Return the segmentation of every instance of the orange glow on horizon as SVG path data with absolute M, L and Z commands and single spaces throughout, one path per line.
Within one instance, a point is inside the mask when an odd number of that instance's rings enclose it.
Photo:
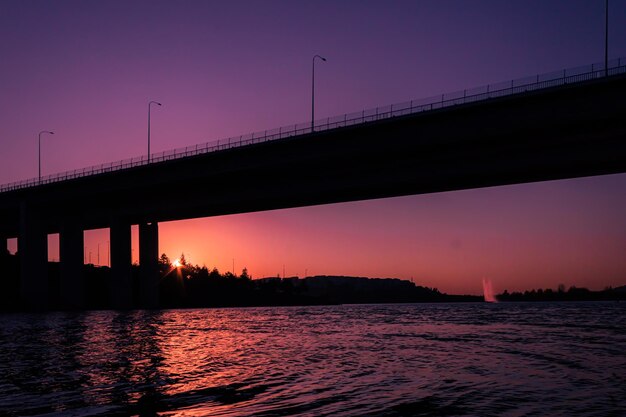
M 498 277 L 492 288 L 493 293 L 544 288 L 556 289 L 560 284 L 600 290 L 607 286 L 617 287 L 626 284 L 626 259 L 622 256 L 626 243 L 626 231 L 623 216 L 626 206 L 623 194 L 606 191 L 619 188 L 626 180 L 626 175 L 618 175 L 471 190 L 250 213 L 159 223 L 159 253 L 177 257 L 172 263 L 172 271 L 180 270 L 181 259 L 176 255 L 184 254 L 187 263 L 240 275 L 245 267 L 253 279 L 265 277 L 333 275 L 410 279 L 417 285 L 439 288 L 443 293 L 484 295 L 482 276 Z M 109 229 L 85 231 L 85 262 L 109 265 Z M 58 261 L 58 235 L 49 235 L 49 259 Z M 137 263 L 139 251 L 138 229 L 135 224 L 132 228 L 132 260 Z M 10 239 L 8 247 L 12 254 L 17 251 L 17 239 Z

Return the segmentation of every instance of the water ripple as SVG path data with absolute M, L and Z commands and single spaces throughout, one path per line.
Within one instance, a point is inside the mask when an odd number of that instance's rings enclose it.
M 117 312 L 56 313 L 43 315 L 13 314 L 0 316 L 0 416 L 129 416 L 388 416 L 529 416 L 536 415 L 569 416 L 626 415 L 623 399 L 626 395 L 626 303 L 504 303 L 500 304 L 462 304 L 370 305 Z

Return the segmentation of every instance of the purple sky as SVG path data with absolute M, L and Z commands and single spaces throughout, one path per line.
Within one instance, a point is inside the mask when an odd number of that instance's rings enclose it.
M 310 117 L 311 57 L 317 53 L 329 59 L 316 65 L 316 115 L 321 118 L 604 60 L 604 1 L 366 1 L 264 2 L 25 1 L 2 0 L 0 12 L 0 184 L 37 176 L 37 132 L 48 128 L 57 134 L 43 138 L 43 175 L 136 156 L 146 153 L 146 107 L 148 100 L 160 100 L 164 107 L 152 109 L 152 148 L 155 152 L 305 121 Z M 612 176 L 307 208 L 161 224 L 161 250 L 173 256 L 185 251 L 192 262 L 227 270 L 247 266 L 254 276 L 282 274 L 283 263 L 288 274 L 343 274 L 402 277 L 451 292 L 479 292 L 483 276 L 492 279 L 496 291 L 534 286 L 583 285 L 595 288 L 626 283 L 626 218 L 626 175 Z M 626 57 L 626 1 L 611 1 L 609 57 Z M 105 232 L 88 232 L 86 246 L 95 254 L 98 243 L 104 248 L 108 239 Z

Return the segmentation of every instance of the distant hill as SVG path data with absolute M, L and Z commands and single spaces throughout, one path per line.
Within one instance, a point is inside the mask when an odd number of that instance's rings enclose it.
M 324 300 L 329 303 L 391 303 L 430 302 L 459 301 L 483 301 L 481 296 L 452 296 L 442 293 L 436 289 L 416 285 L 410 281 L 393 278 L 376 278 L 341 276 L 329 276 L 323 275 L 300 278 L 295 277 L 285 278 L 263 278 L 254 280 L 262 285 L 266 285 L 273 282 L 290 285 L 295 292 L 315 299 Z

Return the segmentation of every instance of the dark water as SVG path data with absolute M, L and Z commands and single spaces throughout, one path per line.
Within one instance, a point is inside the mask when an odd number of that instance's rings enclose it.
M 240 416 L 458 416 L 626 416 L 626 303 L 502 304 L 435 304 L 226 309 L 118 312 L 59 313 L 43 315 L 0 315 L 0 415 L 86 416 L 91 415 Z

